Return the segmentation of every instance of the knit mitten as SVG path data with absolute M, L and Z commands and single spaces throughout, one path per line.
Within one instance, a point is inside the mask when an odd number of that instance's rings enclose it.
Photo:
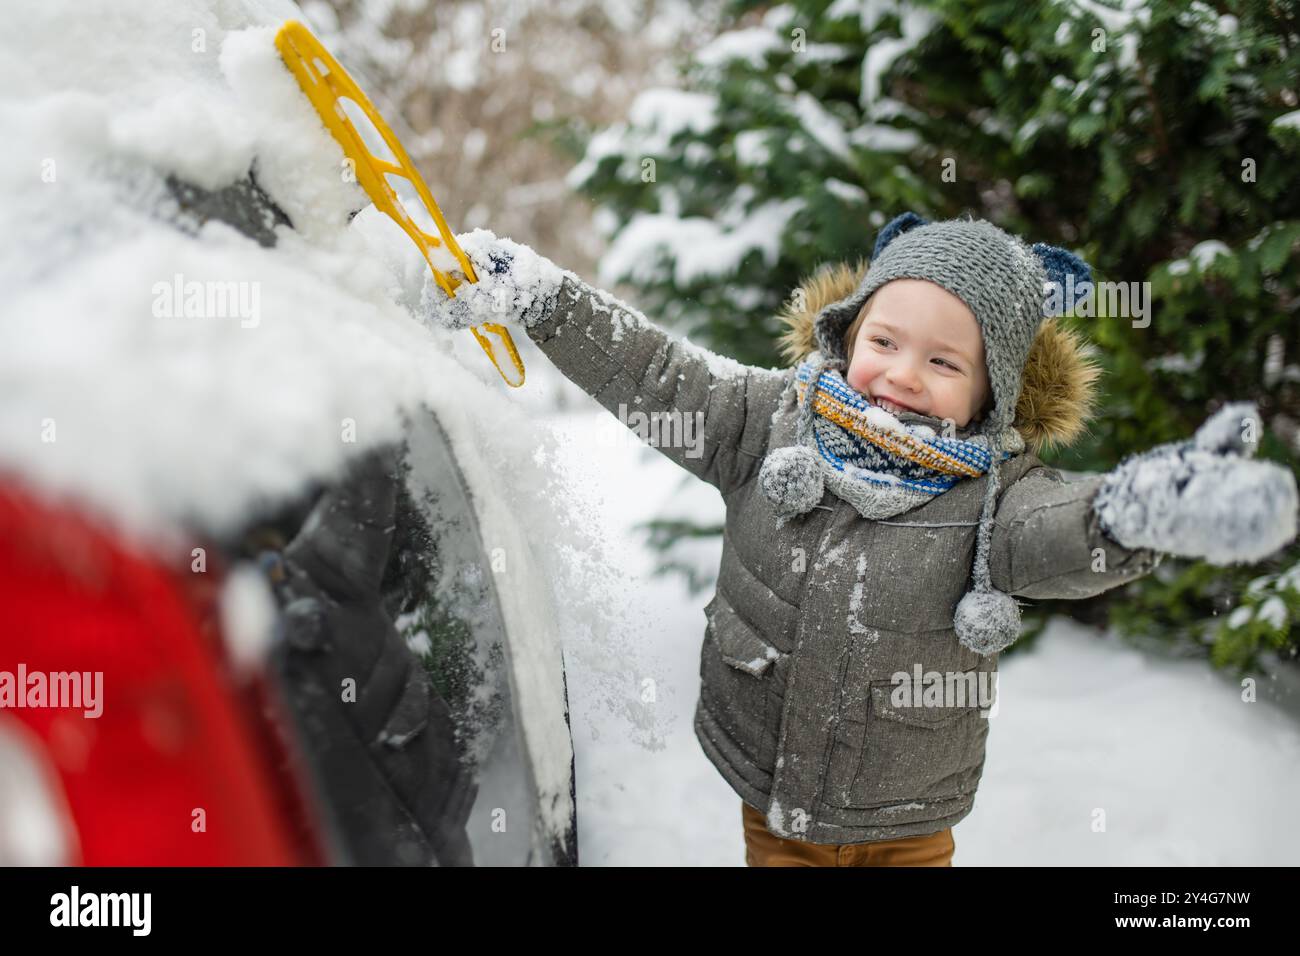
M 531 327 L 547 317 L 555 308 L 564 271 L 528 247 L 496 236 L 488 230 L 478 229 L 455 237 L 457 242 L 470 260 L 476 273 L 478 282 L 461 282 L 451 299 L 431 281 L 424 286 L 419 313 L 429 323 L 446 329 L 463 329 L 487 323 Z
M 1200 558 L 1218 566 L 1262 560 L 1295 539 L 1297 532 L 1297 484 L 1292 471 L 1275 463 L 1253 460 L 1263 427 L 1253 402 L 1230 402 L 1204 422 L 1191 439 L 1165 444 L 1126 458 L 1109 475 L 1094 497 L 1092 506 L 1106 535 L 1128 549 L 1146 548 L 1181 556 Z

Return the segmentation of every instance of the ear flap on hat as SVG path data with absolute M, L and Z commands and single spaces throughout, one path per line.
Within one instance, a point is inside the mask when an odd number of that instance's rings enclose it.
M 1093 291 L 1091 268 L 1083 259 L 1065 249 L 1042 243 L 1034 243 L 1030 249 L 1041 261 L 1047 274 L 1048 283 L 1044 290 L 1043 314 L 1049 316 L 1063 315 L 1072 310 Z
M 928 224 L 928 220 L 911 211 L 900 214 L 884 226 L 879 233 L 872 252 L 872 260 L 876 259 L 887 245 L 898 236 L 915 227 Z

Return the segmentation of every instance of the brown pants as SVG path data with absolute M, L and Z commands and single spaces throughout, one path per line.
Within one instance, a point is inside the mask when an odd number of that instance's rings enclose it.
M 746 865 L 755 866 L 951 866 L 954 844 L 951 827 L 921 836 L 866 843 L 838 845 L 813 843 L 782 838 L 773 834 L 766 828 L 764 814 L 742 801 L 744 834 L 746 845 Z

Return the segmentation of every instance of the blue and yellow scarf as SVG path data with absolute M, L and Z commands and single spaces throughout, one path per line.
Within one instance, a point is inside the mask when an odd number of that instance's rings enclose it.
M 797 366 L 794 383 L 800 409 L 799 444 L 814 451 L 825 485 L 855 506 L 865 517 L 878 518 L 901 513 L 933 499 L 966 478 L 979 477 L 989 472 L 994 456 L 982 434 L 967 438 L 947 437 L 928 424 L 902 421 L 849 386 L 836 368 L 829 368 L 816 351 Z M 1012 457 L 1014 451 L 1003 451 L 999 461 Z

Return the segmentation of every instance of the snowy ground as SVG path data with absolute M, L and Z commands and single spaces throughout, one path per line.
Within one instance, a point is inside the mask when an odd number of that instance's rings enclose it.
M 1244 704 L 1236 687 L 1198 662 L 1160 659 L 1059 618 L 1029 655 L 1008 659 L 1002 667 L 984 777 L 973 812 L 955 828 L 955 865 L 1291 865 L 1300 853 L 1300 832 L 1289 819 L 1300 783 L 1300 724 L 1267 702 Z M 716 491 L 682 472 L 652 449 L 612 441 L 590 449 L 592 437 L 617 420 L 592 402 L 578 401 L 577 410 L 549 418 L 559 435 L 589 448 L 567 465 L 572 481 L 585 488 L 626 584 L 626 631 L 616 643 L 635 650 L 622 674 L 588 668 L 582 658 L 591 651 L 565 636 L 577 779 L 580 858 L 583 865 L 743 865 L 741 802 L 704 756 L 692 730 L 706 602 L 712 590 L 692 597 L 679 577 L 652 579 L 653 556 L 630 529 L 636 522 L 668 513 L 721 522 L 722 502 Z M 702 549 L 698 563 L 717 569 L 720 540 Z M 654 679 L 655 703 L 638 705 L 646 677 Z M 1094 825 L 1104 810 L 1104 831 Z

